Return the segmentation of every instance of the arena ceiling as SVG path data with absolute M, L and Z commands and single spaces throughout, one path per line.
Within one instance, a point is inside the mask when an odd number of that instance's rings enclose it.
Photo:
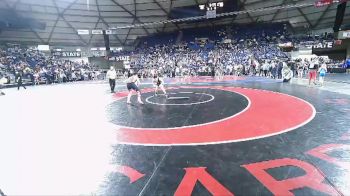
M 163 21 L 169 19 L 170 9 L 193 5 L 197 5 L 208 2 L 208 0 L 0 0 L 0 13 L 4 12 L 15 14 L 15 17 L 27 19 L 30 18 L 44 25 L 44 28 L 29 27 L 27 28 L 2 28 L 0 35 L 0 42 L 24 42 L 36 44 L 46 44 L 64 46 L 103 46 L 104 42 L 103 35 L 77 35 L 77 29 L 103 29 Z M 311 4 L 304 7 L 245 13 L 239 14 L 235 16 L 223 17 L 214 22 L 207 21 L 196 23 L 170 23 L 144 26 L 129 28 L 117 29 L 117 34 L 110 36 L 110 46 L 121 46 L 132 45 L 137 37 L 150 35 L 155 33 L 172 31 L 185 28 L 223 24 L 236 23 L 273 22 L 289 21 L 295 29 L 302 28 L 317 29 L 332 28 L 334 23 L 337 8 L 337 4 L 333 4 L 328 6 L 317 8 L 311 5 L 315 0 L 238 0 L 238 10 L 253 10 L 277 6 L 297 4 Z M 350 23 L 350 3 L 348 3 L 343 23 Z M 209 2 L 217 2 L 218 0 Z

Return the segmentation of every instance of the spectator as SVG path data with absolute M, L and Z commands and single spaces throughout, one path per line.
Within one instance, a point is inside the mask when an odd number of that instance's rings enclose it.
M 290 82 L 291 78 L 293 77 L 293 73 L 291 69 L 289 68 L 287 64 L 284 64 L 282 70 L 282 78 L 283 82 Z
M 303 78 L 304 68 L 304 66 L 302 62 L 298 62 L 297 65 L 298 78 L 301 79 Z
M 286 65 L 286 64 L 280 61 L 278 64 L 277 69 L 278 80 L 279 79 L 283 78 L 282 77 L 282 67 L 283 69 L 284 65 Z
M 319 69 L 318 71 L 319 75 L 319 81 L 321 86 L 323 86 L 324 82 L 324 78 L 325 78 L 327 72 L 327 68 L 326 64 L 322 64 L 322 65 Z
M 346 73 L 349 74 L 350 72 L 350 58 L 347 59 L 345 65 L 346 63 Z
M 6 79 L 5 75 L 1 75 L 3 76 L 0 76 L 0 96 L 4 95 L 6 94 L 2 91 L 3 85 L 7 83 L 7 77 Z
M 317 76 L 316 76 L 318 68 L 318 63 L 316 59 L 312 59 L 310 63 L 308 69 L 309 67 L 309 85 L 311 85 L 312 80 L 315 85 L 316 85 L 316 80 Z
M 17 87 L 19 91 L 20 87 L 23 87 L 25 90 L 26 88 L 23 83 L 23 72 L 21 71 L 16 74 L 16 77 Z

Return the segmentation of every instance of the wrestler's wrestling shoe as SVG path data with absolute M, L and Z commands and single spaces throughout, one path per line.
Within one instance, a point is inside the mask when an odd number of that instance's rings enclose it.
M 141 99 L 142 98 L 138 98 L 138 103 L 143 104 L 144 104 Z

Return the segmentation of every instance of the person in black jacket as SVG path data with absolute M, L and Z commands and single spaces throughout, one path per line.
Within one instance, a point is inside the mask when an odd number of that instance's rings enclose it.
M 21 86 L 25 89 L 27 88 L 23 85 L 23 73 L 21 70 L 16 76 L 17 86 L 18 90 L 19 90 Z
M 277 74 L 279 80 L 280 78 L 281 80 L 282 76 L 283 62 L 279 61 L 277 65 Z

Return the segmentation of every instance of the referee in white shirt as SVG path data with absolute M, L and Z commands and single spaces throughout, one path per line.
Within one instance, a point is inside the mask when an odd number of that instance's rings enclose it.
M 111 93 L 114 93 L 116 79 L 117 75 L 116 71 L 113 66 L 111 66 L 109 71 L 107 72 L 106 77 L 107 78 L 109 79 L 110 89 L 111 87 Z

